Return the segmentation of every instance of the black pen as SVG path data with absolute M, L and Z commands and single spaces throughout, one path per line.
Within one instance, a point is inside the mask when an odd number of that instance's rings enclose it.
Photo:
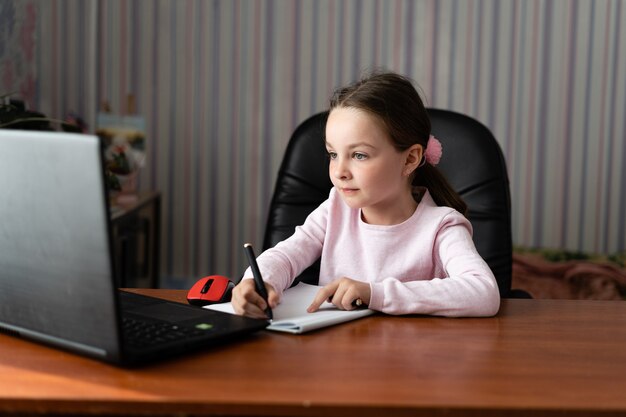
M 265 301 L 267 305 L 265 312 L 271 321 L 273 317 L 272 311 L 269 305 L 267 292 L 261 273 L 259 269 L 253 249 L 251 243 L 245 243 L 244 248 L 253 274 L 255 285 L 256 291 Z

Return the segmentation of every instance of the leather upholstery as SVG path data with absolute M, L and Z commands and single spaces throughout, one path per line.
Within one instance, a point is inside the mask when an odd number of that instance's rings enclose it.
M 490 266 L 498 282 L 501 296 L 511 296 L 512 252 L 511 211 L 508 178 L 506 164 L 501 150 L 494 136 L 484 125 L 465 115 L 446 110 L 428 109 L 432 125 L 432 134 L 439 139 L 443 147 L 443 154 L 438 166 L 469 207 L 468 216 L 474 228 L 473 238 L 478 251 Z M 264 250 L 293 234 L 295 227 L 303 223 L 307 215 L 326 199 L 332 184 L 328 175 L 328 163 L 324 143 L 324 133 L 327 116 L 326 112 L 314 115 L 302 123 L 293 133 L 285 153 L 278 175 L 267 222 L 264 241 Z M 299 279 L 309 283 L 318 283 L 319 263 L 302 273 Z

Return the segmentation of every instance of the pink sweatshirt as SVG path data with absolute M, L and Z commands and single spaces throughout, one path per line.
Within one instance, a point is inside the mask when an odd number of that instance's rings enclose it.
M 304 224 L 297 227 L 293 235 L 260 255 L 257 260 L 264 279 L 280 293 L 291 285 L 294 278 L 321 256 L 319 284 L 324 285 L 337 278 L 346 277 L 371 283 L 371 297 L 369 308 L 389 314 L 425 314 L 447 316 L 490 316 L 496 314 L 499 308 L 500 298 L 497 283 L 489 267 L 476 251 L 472 238 L 472 227 L 467 219 L 452 208 L 437 206 L 427 190 L 413 215 L 401 224 L 385 226 L 367 224 L 361 220 L 360 209 L 350 209 L 332 188 L 328 199 L 309 215 Z M 249 267 L 243 278 L 252 278 Z

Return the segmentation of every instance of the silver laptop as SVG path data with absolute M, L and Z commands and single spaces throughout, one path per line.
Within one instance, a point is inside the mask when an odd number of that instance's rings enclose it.
M 104 166 L 101 142 L 97 136 L 68 133 L 8 130 L 0 130 L 0 331 L 58 347 L 120 365 L 134 365 L 157 360 L 240 338 L 267 327 L 268 321 L 251 319 L 120 291 L 115 286 L 114 263 L 110 233 L 108 202 L 104 179 Z M 147 341 L 138 337 L 147 331 Z

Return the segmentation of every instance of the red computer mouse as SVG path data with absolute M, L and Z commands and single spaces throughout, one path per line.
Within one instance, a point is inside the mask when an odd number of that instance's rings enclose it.
M 234 287 L 234 283 L 224 276 L 214 275 L 204 277 L 197 281 L 189 291 L 187 297 L 188 302 L 193 305 L 202 306 L 210 304 L 228 302 L 231 300 L 232 290 Z

